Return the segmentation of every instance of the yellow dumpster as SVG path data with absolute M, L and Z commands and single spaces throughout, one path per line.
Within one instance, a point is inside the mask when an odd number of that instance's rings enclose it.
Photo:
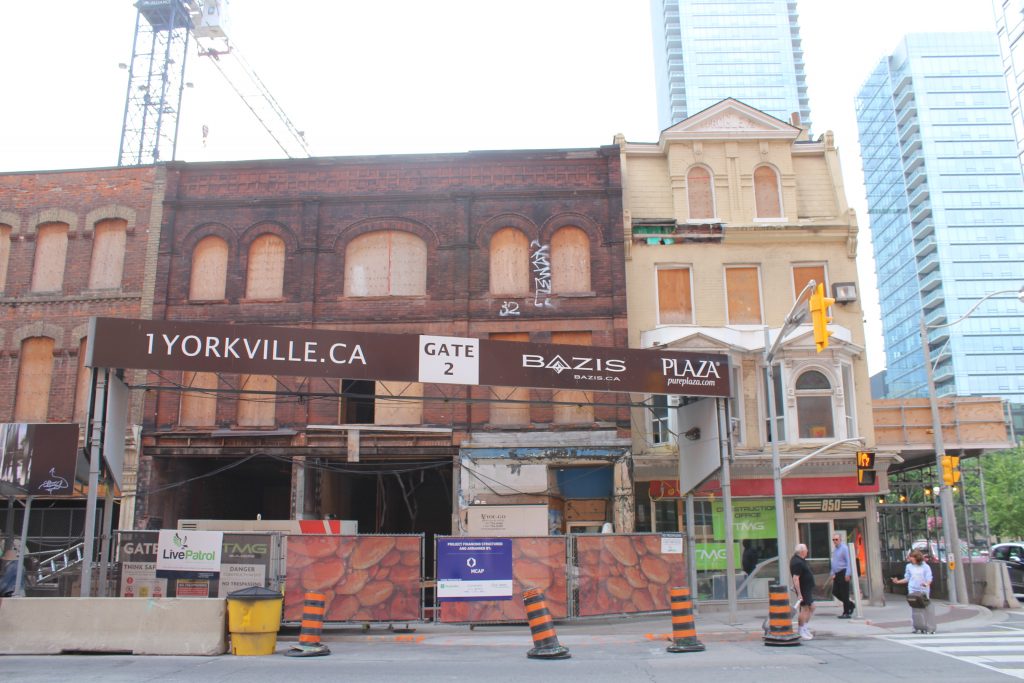
M 253 586 L 235 591 L 227 595 L 227 606 L 232 655 L 270 655 L 275 652 L 277 635 L 281 624 L 283 601 L 282 593 L 259 586 Z

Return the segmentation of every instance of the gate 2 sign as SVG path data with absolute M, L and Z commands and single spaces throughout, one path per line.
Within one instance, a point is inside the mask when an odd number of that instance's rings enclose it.
M 486 601 L 511 599 L 513 590 L 512 557 L 512 539 L 461 538 L 457 539 L 437 539 L 437 600 L 442 601 Z
M 415 382 L 722 397 L 730 396 L 728 357 L 722 354 L 693 353 L 660 349 L 639 349 L 523 343 L 469 338 L 351 332 L 337 330 L 110 318 L 91 318 L 85 366 L 92 367 L 234 373 Z

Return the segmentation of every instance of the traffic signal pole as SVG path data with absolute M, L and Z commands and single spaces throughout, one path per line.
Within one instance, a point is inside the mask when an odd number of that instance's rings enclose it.
M 922 341 L 922 349 L 932 421 L 936 471 L 941 482 L 939 495 L 943 534 L 946 551 L 947 582 L 950 602 L 956 604 L 965 604 L 969 601 L 965 573 L 963 568 L 957 522 L 951 488 L 943 478 L 945 452 L 940 415 L 933 373 L 925 319 L 923 310 L 920 315 L 920 333 Z
M 763 327 L 764 339 L 764 360 L 766 368 L 769 425 L 768 436 L 770 443 L 778 557 L 778 573 L 780 585 L 789 586 L 791 581 L 787 559 L 789 555 L 789 549 L 787 544 L 782 486 L 782 472 L 778 447 L 779 436 L 777 430 L 776 402 L 773 365 L 775 356 L 786 335 L 802 323 L 808 310 L 804 305 L 805 297 L 816 288 L 817 284 L 812 278 L 797 297 L 794 305 L 785 318 L 773 344 L 770 337 L 770 329 L 767 325 Z

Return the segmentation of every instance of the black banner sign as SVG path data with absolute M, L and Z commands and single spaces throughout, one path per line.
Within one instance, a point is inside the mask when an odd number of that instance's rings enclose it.
M 636 349 L 523 343 L 425 335 L 384 334 L 317 329 L 109 318 L 92 318 L 85 364 L 90 367 L 172 370 L 459 384 L 726 397 L 730 394 L 729 358 L 721 354 L 705 354 L 656 349 Z

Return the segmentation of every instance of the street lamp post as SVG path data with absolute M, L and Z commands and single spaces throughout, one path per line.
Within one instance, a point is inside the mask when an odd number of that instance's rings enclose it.
M 949 595 L 950 602 L 958 604 L 966 604 L 969 600 L 965 573 L 962 568 L 962 562 L 960 542 L 951 487 L 944 481 L 943 470 L 944 443 L 929 342 L 928 330 L 952 326 L 966 319 L 985 301 L 995 296 L 1016 292 L 1020 301 L 1024 304 L 1024 286 L 1019 290 L 1002 290 L 988 294 L 978 301 L 961 317 L 949 323 L 930 326 L 926 324 L 923 308 L 920 314 L 920 332 L 933 430 L 933 445 L 935 452 L 935 464 L 940 485 L 940 509 L 947 560 Z

